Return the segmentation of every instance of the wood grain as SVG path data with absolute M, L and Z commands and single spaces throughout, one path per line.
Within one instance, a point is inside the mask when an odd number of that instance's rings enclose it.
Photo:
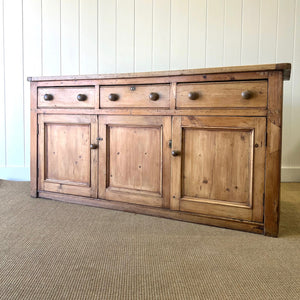
M 94 108 L 96 95 L 95 94 L 95 87 L 69 87 L 65 88 L 61 87 L 53 87 L 51 88 L 38 88 L 38 108 L 62 108 L 66 107 L 71 108 Z M 47 102 L 44 98 L 44 94 L 50 94 L 53 96 L 53 100 Z M 77 96 L 80 94 L 86 95 L 87 99 L 83 101 L 78 101 Z
M 232 82 L 224 83 L 182 84 L 177 84 L 177 95 L 176 108 L 216 107 L 218 108 L 222 107 L 226 108 L 237 107 L 258 107 L 265 108 L 267 105 L 267 81 L 249 81 L 247 82 Z M 241 94 L 243 91 L 249 91 L 253 94 L 250 99 L 244 99 Z M 198 98 L 192 101 L 188 96 L 190 92 L 198 94 Z
M 35 82 L 31 82 L 30 87 L 31 107 L 30 118 L 30 191 L 31 197 L 37 197 L 38 183 L 38 141 L 37 143 L 38 137 L 38 124 L 37 115 L 35 111 L 37 107 L 37 89 L 36 84 Z
M 166 150 L 167 144 L 166 140 L 170 135 L 170 124 L 168 117 L 112 116 L 103 116 L 100 120 L 99 124 L 100 144 L 99 160 L 101 165 L 99 171 L 99 194 L 110 200 L 115 200 L 155 206 L 162 206 L 168 203 L 169 191 L 169 186 L 167 170 L 169 170 L 169 156 Z
M 134 85 L 130 86 L 106 86 L 100 88 L 100 108 L 119 108 L 123 107 L 150 108 L 168 108 L 170 105 L 170 96 L 169 98 L 170 89 L 169 85 Z M 159 95 L 159 99 L 155 101 L 149 99 L 150 93 L 156 93 Z M 118 95 L 118 101 L 109 101 L 109 94 L 114 94 Z
M 262 222 L 264 183 L 264 168 L 263 163 L 265 152 L 265 118 L 203 117 L 189 116 L 191 117 L 174 117 L 173 124 L 173 140 L 175 149 L 180 151 L 180 155 L 175 157 L 172 162 L 172 188 L 171 208 L 223 217 L 227 216 L 233 218 Z M 253 177 L 257 177 L 263 180 L 254 182 Z
M 186 197 L 210 199 L 218 199 L 221 203 L 231 202 L 240 203 L 241 205 L 251 207 L 252 203 L 252 189 L 253 153 L 252 154 L 254 130 L 250 129 L 245 130 L 232 128 L 233 129 L 219 128 L 184 128 L 183 133 L 183 155 L 182 170 L 183 174 L 182 189 L 182 196 Z
M 67 80 L 62 76 L 55 77 L 51 77 L 52 79 L 48 81 L 42 80 L 37 82 L 38 86 L 45 87 L 49 87 L 60 86 L 65 87 L 84 86 L 95 85 L 95 84 L 103 86 L 106 85 L 116 85 L 159 84 L 167 84 L 174 83 L 187 82 L 191 83 L 218 81 L 252 80 L 259 80 L 268 79 L 268 71 L 262 71 L 260 72 L 239 72 L 227 73 L 205 74 L 207 73 L 198 74 L 167 76 L 169 75 L 155 77 L 151 76 L 147 77 L 117 78 L 110 78 L 92 79 L 93 75 L 85 75 L 86 78 L 78 79 L 75 78 Z
M 191 75 L 204 74 L 236 73 L 241 72 L 262 72 L 279 70 L 283 71 L 283 79 L 288 81 L 290 77 L 291 65 L 290 63 L 283 63 L 279 64 L 271 64 L 249 65 L 242 66 L 222 67 L 214 68 L 192 69 L 182 70 L 149 72 L 129 73 L 108 74 L 86 75 L 58 76 L 44 76 L 28 77 L 28 80 L 33 81 L 40 81 L 63 80 L 76 80 L 89 79 L 130 78 L 150 77 L 171 76 Z
M 39 139 L 39 189 L 42 190 L 93 197 L 97 195 L 96 179 L 97 169 L 97 149 L 93 150 L 90 149 L 90 144 L 96 142 L 97 132 L 97 120 L 96 116 L 83 116 L 43 115 L 39 115 L 39 126 L 40 130 Z
M 31 120 L 32 124 L 31 193 L 33 197 L 39 195 L 65 201 L 135 212 L 261 233 L 275 237 L 278 232 L 281 135 L 282 83 L 284 76 L 284 67 L 288 70 L 289 64 L 268 66 L 265 70 L 255 66 L 247 68 L 229 68 L 227 73 L 216 71 L 210 74 L 193 72 L 179 75 L 180 71 L 151 73 L 135 75 L 131 78 L 99 76 L 93 79 L 89 77 L 57 77 L 47 81 L 31 82 Z M 72 99 L 84 90 L 90 91 L 93 99 L 87 106 L 79 107 L 81 103 Z M 49 106 L 43 106 L 42 91 L 52 93 L 57 103 Z M 149 92 L 158 92 L 160 100 L 148 102 Z M 201 97 L 196 100 L 187 99 L 190 91 L 201 93 Z M 240 97 L 243 90 L 252 91 L 252 98 L 247 100 Z M 107 100 L 110 93 L 118 94 L 119 98 L 116 102 Z M 90 144 L 94 144 L 96 149 L 90 150 Z
M 264 217 L 265 215 L 265 227 L 264 231 L 265 235 L 274 236 L 278 236 L 279 220 L 279 208 L 280 186 L 281 146 L 281 137 L 282 95 L 283 91 L 282 86 L 282 72 L 275 72 L 270 74 L 268 91 L 269 97 L 269 105 L 267 121 L 267 138 L 266 161 L 266 173 L 265 196 Z
M 161 195 L 161 184 L 162 180 L 161 163 L 162 159 L 161 130 L 160 126 L 156 127 L 148 127 L 136 126 L 130 127 L 122 125 L 109 126 L 109 153 L 110 161 L 108 177 L 108 187 L 125 187 L 129 189 L 135 189 L 141 191 L 148 191 Z M 122 124 L 122 120 L 120 117 L 120 124 Z
M 122 108 L 110 108 L 108 109 L 96 109 L 92 110 L 88 109 L 81 110 L 83 109 L 47 109 L 47 113 L 64 114 L 75 114 L 90 115 L 94 114 L 101 115 L 133 115 L 142 116 L 140 115 L 149 116 L 153 115 L 164 116 L 188 115 L 203 116 L 242 116 L 267 116 L 267 108 L 235 108 L 231 109 L 221 108 L 212 108 L 184 109 L 172 109 L 174 110 L 160 109 L 159 108 L 148 110 L 150 109 Z M 36 109 L 35 112 L 37 113 L 41 113 L 45 112 L 44 109 Z
M 98 199 L 96 200 L 92 198 L 69 195 L 63 195 L 63 194 L 40 191 L 39 193 L 39 197 L 58 200 L 71 203 L 83 204 L 84 205 L 104 208 L 118 210 L 135 213 L 160 217 L 177 220 L 208 225 L 245 231 L 257 233 L 263 233 L 263 224 L 255 222 L 251 222 L 245 221 L 226 218 L 216 218 L 209 216 L 205 215 L 186 212 L 169 210 L 164 208 L 147 206 L 139 205 L 134 204 L 115 201 L 110 201 L 103 199 Z

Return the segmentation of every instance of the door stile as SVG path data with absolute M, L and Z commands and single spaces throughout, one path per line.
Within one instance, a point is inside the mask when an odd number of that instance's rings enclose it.
M 174 116 L 172 122 L 172 147 L 171 170 L 171 190 L 170 205 L 170 209 L 175 210 L 180 210 L 181 186 L 181 169 L 182 159 L 181 155 L 182 151 L 182 139 L 181 116 Z

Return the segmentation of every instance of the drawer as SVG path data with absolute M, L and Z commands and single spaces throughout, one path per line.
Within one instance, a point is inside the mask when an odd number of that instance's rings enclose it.
M 94 108 L 95 104 L 95 87 L 52 87 L 50 88 L 38 88 L 38 107 L 47 108 Z
M 167 83 L 163 85 L 135 85 L 113 86 L 102 86 L 100 89 L 100 107 L 103 108 L 169 108 L 170 104 L 170 99 L 169 95 L 170 91 L 170 87 Z
M 234 108 L 232 107 L 241 108 L 254 107 L 263 108 L 267 107 L 267 81 L 250 81 L 242 82 L 202 83 L 177 84 L 176 107 L 180 108 Z

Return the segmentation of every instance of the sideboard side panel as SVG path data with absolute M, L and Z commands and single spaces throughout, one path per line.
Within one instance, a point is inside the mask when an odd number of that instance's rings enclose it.
M 268 93 L 268 105 L 267 128 L 267 138 L 266 161 L 266 169 L 265 194 L 264 217 L 265 228 L 264 229 L 264 234 L 269 236 L 278 237 L 279 221 L 279 208 L 280 186 L 281 149 L 281 136 L 282 114 L 283 79 L 282 71 L 277 72 L 270 72 L 269 76 Z
M 30 176 L 31 180 L 30 191 L 31 196 L 36 198 L 37 196 L 37 187 L 38 173 L 37 164 L 38 166 L 37 157 L 37 141 L 38 137 L 37 124 L 37 115 L 36 111 L 37 105 L 37 85 L 35 82 L 31 82 L 30 88 L 31 100 L 31 110 L 30 141 L 30 149 L 31 153 L 30 160 Z

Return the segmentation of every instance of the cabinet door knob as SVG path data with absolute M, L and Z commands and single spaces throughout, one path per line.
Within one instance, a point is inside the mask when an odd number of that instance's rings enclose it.
M 155 101 L 159 99 L 159 94 L 154 92 L 151 92 L 149 95 L 149 99 L 153 101 Z
M 97 149 L 98 147 L 98 145 L 96 144 L 91 144 L 90 147 L 90 149 Z
M 44 96 L 44 100 L 46 101 L 50 101 L 53 100 L 53 95 L 49 94 L 45 94 Z
M 190 100 L 196 100 L 199 96 L 200 95 L 196 92 L 189 92 L 188 97 Z
M 180 153 L 180 151 L 176 150 L 174 150 L 171 152 L 172 156 L 178 156 Z
M 88 97 L 84 94 L 78 94 L 77 96 L 77 100 L 80 101 L 85 101 L 87 98 Z
M 250 99 L 253 95 L 253 92 L 252 92 L 248 90 L 244 91 L 241 93 L 242 98 L 246 99 Z
M 119 98 L 120 97 L 116 94 L 111 93 L 110 95 L 109 93 L 108 99 L 111 101 L 117 101 Z

